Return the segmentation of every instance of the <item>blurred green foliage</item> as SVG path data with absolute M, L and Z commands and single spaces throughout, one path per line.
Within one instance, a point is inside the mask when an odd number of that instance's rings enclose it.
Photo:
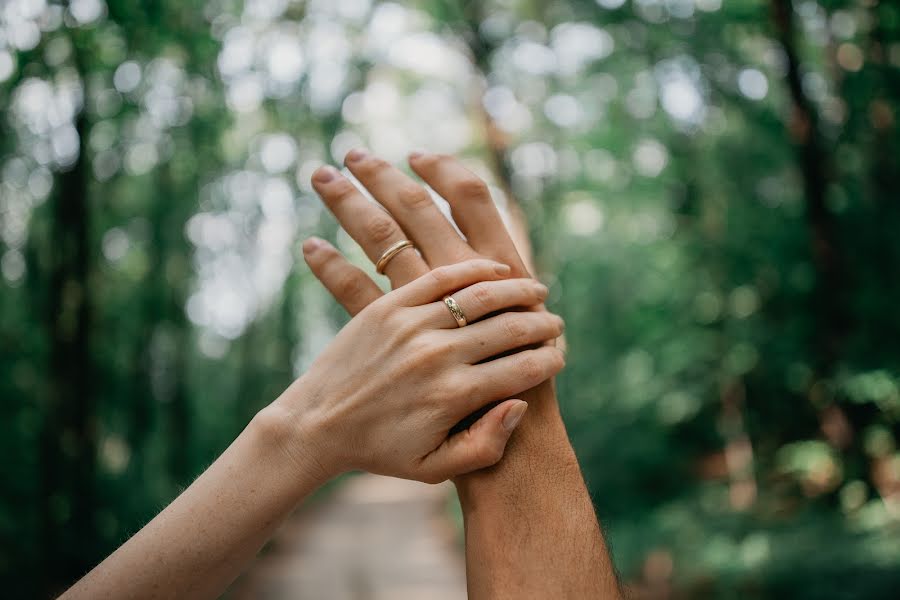
M 364 257 L 321 209 L 307 182 L 312 169 L 363 143 L 394 162 L 416 147 L 459 154 L 492 183 L 499 204 L 519 201 L 529 218 L 541 277 L 552 285 L 551 305 L 568 320 L 569 367 L 558 383 L 564 415 L 623 578 L 640 598 L 888 598 L 900 584 L 900 454 L 897 449 L 900 387 L 900 203 L 900 6 L 886 0 L 598 0 L 372 3 L 368 0 L 9 1 L 0 6 L 0 417 L 3 472 L 0 500 L 0 567 L 7 597 L 31 597 L 58 590 L 91 567 L 170 500 L 308 363 L 344 318 L 302 266 L 295 241 L 311 233 L 326 235 L 362 264 Z

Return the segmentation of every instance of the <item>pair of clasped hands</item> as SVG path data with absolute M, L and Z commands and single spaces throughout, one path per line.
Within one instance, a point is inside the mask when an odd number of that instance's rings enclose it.
M 385 294 L 363 271 L 353 266 L 326 242 L 314 238 L 303 243 L 304 257 L 314 273 L 354 317 L 300 379 L 254 417 L 242 433 L 181 495 L 64 595 L 65 600 L 101 598 L 212 598 L 218 596 L 246 566 L 292 510 L 319 486 L 340 473 L 354 469 L 434 483 L 482 469 L 500 461 L 513 430 L 519 425 L 529 404 L 515 398 L 530 388 L 549 389 L 544 384 L 563 368 L 563 355 L 551 342 L 562 333 L 562 319 L 543 310 L 547 288 L 529 277 L 484 183 L 449 157 L 420 154 L 410 157 L 412 170 L 448 201 L 465 241 L 438 209 L 425 188 L 385 162 L 362 151 L 352 151 L 345 160 L 348 168 L 386 210 L 364 197 L 356 186 L 332 167 L 322 167 L 313 176 L 313 185 L 326 204 L 392 283 L 395 291 Z M 575 556 L 593 557 L 598 533 L 581 482 L 569 477 L 565 514 L 544 495 L 532 503 L 561 514 L 561 535 L 588 542 L 576 547 Z M 591 572 L 586 567 L 549 567 L 528 567 L 558 588 L 556 573 Z M 494 582 L 507 580 L 494 572 L 489 577 L 472 575 L 469 588 L 492 594 Z M 483 540 L 472 544 L 472 560 L 488 561 L 494 548 Z M 469 427 L 454 433 L 455 424 L 479 410 L 484 413 Z M 575 463 L 569 450 L 556 451 L 563 469 Z M 530 539 L 526 563 L 546 547 Z M 476 536 L 499 536 L 483 522 Z M 576 532 L 565 528 L 565 523 L 578 523 Z M 525 397 L 535 400 L 543 394 L 527 393 Z M 512 574 L 521 587 L 521 573 Z
M 529 275 L 484 182 L 450 156 L 412 153 L 408 164 L 418 176 L 449 203 L 452 215 L 465 240 L 444 216 L 425 187 L 385 161 L 361 149 L 348 153 L 344 165 L 381 205 L 369 201 L 353 183 L 332 166 L 323 166 L 312 175 L 313 187 L 346 230 L 390 281 L 394 290 L 386 294 L 364 272 L 349 263 L 332 245 L 315 237 L 304 242 L 303 255 L 311 270 L 353 317 L 307 371 L 272 405 L 299 434 L 289 452 L 316 457 L 320 480 L 354 469 L 434 483 L 495 464 L 501 459 L 508 439 L 525 414 L 528 404 L 513 397 L 550 379 L 564 367 L 564 354 L 551 343 L 563 333 L 563 319 L 542 309 L 548 290 Z M 470 428 L 451 434 L 451 429 L 469 414 L 490 407 Z

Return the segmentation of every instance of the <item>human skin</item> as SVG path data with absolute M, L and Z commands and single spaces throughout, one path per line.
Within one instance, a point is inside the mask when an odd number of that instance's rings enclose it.
M 529 409 L 510 441 L 503 460 L 491 467 L 455 478 L 464 516 L 469 599 L 570 598 L 621 598 L 619 587 L 586 486 L 562 421 L 552 380 L 525 391 L 521 397 L 529 403 Z M 368 201 L 345 176 L 331 166 L 322 167 L 312 177 L 313 186 L 329 209 L 374 262 L 389 245 L 407 238 L 415 242 L 422 255 L 407 251 L 390 262 L 385 272 L 396 290 L 430 268 L 480 256 L 508 264 L 516 277 L 531 276 L 510 237 L 485 183 L 451 157 L 424 153 L 411 154 L 409 164 L 414 172 L 449 203 L 453 219 L 466 239 L 460 237 L 434 203 L 425 187 L 388 163 L 363 150 L 353 150 L 345 158 L 345 166 L 387 211 Z M 349 264 L 333 247 L 320 243 L 304 252 L 306 263 L 351 315 L 379 297 L 380 291 L 363 272 Z M 532 310 L 544 311 L 543 304 Z
M 509 310 L 541 303 L 548 290 L 528 278 L 510 278 L 510 267 L 489 260 L 477 259 L 428 271 L 408 285 L 368 303 L 343 329 L 307 371 L 277 399 L 258 414 L 228 449 L 186 490 L 147 525 L 61 597 L 66 598 L 213 598 L 219 596 L 246 566 L 287 515 L 317 487 L 340 473 L 355 469 L 435 483 L 494 463 L 501 458 L 506 443 L 528 406 L 522 400 L 503 400 L 555 375 L 563 366 L 562 353 L 551 347 L 527 348 L 560 335 L 563 321 L 554 315 Z M 500 400 L 474 429 L 447 437 L 452 426 L 467 413 Z M 460 329 L 441 298 L 450 293 L 473 320 L 484 319 Z M 316 252 L 315 241 L 306 243 L 307 252 Z

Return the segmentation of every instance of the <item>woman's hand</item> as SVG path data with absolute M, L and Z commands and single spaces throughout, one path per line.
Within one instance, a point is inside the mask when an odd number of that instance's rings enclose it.
M 550 378 L 564 367 L 563 353 L 552 346 L 522 349 L 560 336 L 563 320 L 546 312 L 494 312 L 541 304 L 548 289 L 532 279 L 508 279 L 509 267 L 489 260 L 477 259 L 436 269 L 373 302 L 347 324 L 327 349 L 273 406 L 286 410 L 286 422 L 298 424 L 286 449 L 307 465 L 312 454 L 323 469 L 322 479 L 353 469 L 435 483 L 498 462 L 508 439 L 528 405 L 520 400 L 507 400 L 496 406 L 468 430 L 447 438 L 449 431 L 459 420 L 489 403 L 514 396 Z M 460 329 L 442 299 L 451 294 L 466 314 L 470 324 Z M 488 360 L 517 349 L 521 351 Z

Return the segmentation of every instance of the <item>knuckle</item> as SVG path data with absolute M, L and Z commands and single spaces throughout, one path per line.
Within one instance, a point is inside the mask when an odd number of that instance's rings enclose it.
M 529 352 L 530 353 L 523 353 L 519 363 L 519 368 L 521 376 L 528 380 L 535 380 L 541 378 L 543 371 L 542 366 L 533 353 Z
M 509 338 L 516 343 L 521 343 L 525 341 L 528 332 L 527 328 L 522 320 L 522 315 L 518 314 L 508 314 L 504 316 L 504 321 L 503 326 Z
M 362 287 L 360 279 L 352 274 L 346 274 L 339 277 L 336 282 L 334 288 L 337 295 L 343 298 L 350 298 L 355 297 L 361 293 Z
M 485 466 L 496 464 L 502 458 L 503 448 L 489 441 L 483 441 L 476 447 L 476 458 L 477 462 Z
M 443 342 L 426 338 L 421 340 L 416 352 L 423 366 L 429 367 L 433 367 L 441 363 L 449 345 Z
M 471 286 L 470 291 L 473 303 L 479 308 L 486 312 L 489 312 L 494 304 L 495 293 L 491 289 L 486 283 L 482 282 Z
M 430 271 L 429 275 L 435 284 L 442 285 L 446 283 L 450 280 L 451 276 L 451 268 L 448 266 L 440 266 Z
M 409 356 L 398 361 L 397 366 L 397 374 L 403 376 L 407 376 L 421 371 L 422 367 L 422 358 L 418 356 Z
M 391 323 L 393 319 L 394 308 L 387 298 L 387 296 L 382 296 L 366 307 L 366 311 L 371 315 L 371 319 L 376 323 Z
M 466 198 L 471 201 L 486 201 L 491 199 L 490 194 L 487 186 L 485 182 L 479 178 L 473 175 L 468 175 L 461 178 L 454 183 L 452 188 L 455 195 Z
M 459 344 L 452 340 L 442 340 L 441 342 L 434 344 L 435 350 L 435 358 L 442 359 L 447 356 L 456 354 L 459 349 Z
M 426 207 L 433 203 L 431 196 L 425 189 L 418 185 L 413 183 L 408 183 L 401 186 L 397 189 L 397 196 L 402 204 L 411 208 L 419 208 Z
M 396 236 L 398 232 L 398 228 L 395 222 L 389 216 L 382 214 L 376 214 L 371 216 L 366 225 L 366 231 L 374 243 L 384 243 Z M 382 212 L 379 209 L 378 213 Z
M 458 386 L 460 397 L 464 398 L 483 399 L 487 396 L 483 387 L 482 383 L 473 379 L 467 379 Z
M 355 195 L 358 191 L 354 184 L 345 179 L 341 179 L 333 184 L 329 191 L 331 192 L 326 196 L 336 202 L 341 202 Z
M 479 384 L 470 377 L 467 377 L 461 374 L 454 374 L 446 378 L 442 386 L 446 392 L 445 397 L 450 398 L 450 397 L 458 399 L 467 398 L 477 398 L 480 394 Z
M 444 332 L 434 331 L 423 327 L 423 321 L 413 316 L 411 319 L 407 314 L 398 318 L 396 322 L 388 325 L 390 327 L 394 327 L 409 332 L 410 349 L 410 353 L 416 356 L 424 358 L 439 354 L 442 349 L 446 346 L 446 340 L 439 334 Z
M 389 329 L 394 331 L 398 339 L 402 340 L 411 341 L 414 345 L 410 353 L 410 359 L 415 361 L 419 358 L 428 354 L 429 349 L 427 340 L 422 339 L 420 326 L 409 319 L 402 316 L 395 311 L 384 321 Z

